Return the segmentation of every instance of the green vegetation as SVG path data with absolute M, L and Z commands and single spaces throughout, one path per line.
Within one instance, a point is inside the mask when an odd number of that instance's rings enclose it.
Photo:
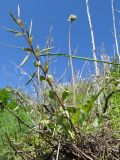
M 68 85 L 62 84 L 56 85 L 53 75 L 49 74 L 50 65 L 50 56 L 55 56 L 52 52 L 52 47 L 50 46 L 41 51 L 38 47 L 34 49 L 33 42 L 33 38 L 31 34 L 32 27 L 29 32 L 24 25 L 23 20 L 15 17 L 11 12 L 10 15 L 15 23 L 20 27 L 20 31 L 6 29 L 17 36 L 23 36 L 26 40 L 28 44 L 28 47 L 22 49 L 28 54 L 21 63 L 20 67 L 24 65 L 28 61 L 30 56 L 34 56 L 34 61 L 33 65 L 34 69 L 34 74 L 29 75 L 29 79 L 26 85 L 33 84 L 37 96 L 34 99 L 20 91 L 13 88 L 0 89 L 0 160 L 48 160 L 52 159 L 71 160 L 75 159 L 78 160 L 84 159 L 88 160 L 97 159 L 101 160 L 112 159 L 119 159 L 119 146 L 120 126 L 119 122 L 120 118 L 120 99 L 119 76 L 119 66 L 117 61 L 110 62 L 102 61 L 92 59 L 93 61 L 107 64 L 110 69 L 102 73 L 98 76 L 94 75 L 90 80 L 75 82 L 74 72 L 73 64 L 71 62 L 72 77 L 74 81 L 73 83 Z M 68 57 L 72 61 L 73 57 L 70 53 Z M 41 62 L 41 58 L 44 54 L 44 63 Z M 72 19 L 70 25 L 72 24 L 75 19 Z M 55 54 L 56 56 L 60 56 L 59 54 Z M 60 55 L 66 56 L 64 53 Z M 88 62 L 91 59 L 87 58 Z

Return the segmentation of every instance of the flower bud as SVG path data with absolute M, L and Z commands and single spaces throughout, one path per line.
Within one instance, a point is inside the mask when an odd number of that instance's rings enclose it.
M 76 20 L 77 18 L 77 16 L 73 14 L 71 14 L 68 19 L 68 21 L 72 22 Z

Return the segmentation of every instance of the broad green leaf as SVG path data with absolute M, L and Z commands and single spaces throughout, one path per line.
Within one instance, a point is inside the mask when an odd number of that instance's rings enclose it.
M 28 85 L 33 79 L 36 74 L 36 72 L 34 72 L 31 76 L 27 83 L 24 85 Z
M 23 60 L 21 64 L 19 65 L 21 66 L 25 64 L 28 59 L 30 55 L 29 53 Z
M 80 116 L 81 114 L 80 109 L 77 109 L 75 113 L 72 114 L 72 122 L 75 124 L 79 124 L 80 122 Z
M 85 105 L 84 104 L 82 108 L 85 113 L 89 113 L 94 106 L 94 104 L 100 94 L 103 90 L 105 88 L 102 88 L 98 93 L 98 94 L 91 96 L 91 99 L 87 101 Z
M 57 125 L 63 126 L 62 127 L 67 135 L 69 135 L 70 126 L 69 125 L 65 117 L 63 116 L 65 115 L 58 115 L 57 120 L 58 125 L 57 123 Z
M 67 107 L 67 111 L 72 114 L 72 113 L 76 113 L 76 108 L 74 107 Z
M 56 94 L 56 92 L 52 90 L 49 90 L 49 97 L 52 99 L 54 99 Z
M 62 100 L 64 101 L 69 95 L 69 91 L 65 90 L 64 90 L 62 94 Z
M 46 80 L 47 79 L 43 76 L 41 76 L 38 78 L 42 81 Z
M 80 125 L 81 123 L 81 126 L 86 119 L 86 114 L 84 114 L 80 108 L 77 108 L 76 111 L 71 113 L 71 118 L 73 123 L 75 124 L 79 124 Z

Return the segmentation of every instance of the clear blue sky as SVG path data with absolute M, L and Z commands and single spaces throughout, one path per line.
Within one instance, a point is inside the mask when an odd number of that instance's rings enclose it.
M 88 21 L 86 11 L 85 0 L 57 0 L 28 0 L 0 0 L 0 26 L 3 26 L 13 29 L 18 29 L 11 19 L 9 15 L 9 11 L 12 11 L 17 17 L 17 7 L 19 2 L 21 10 L 21 16 L 28 27 L 32 18 L 33 22 L 33 31 L 32 31 L 34 39 L 34 45 L 39 44 L 41 49 L 45 46 L 49 28 L 52 26 L 53 45 L 57 52 L 59 48 L 60 53 L 68 53 L 68 33 L 69 23 L 67 20 L 70 14 L 76 14 L 78 18 L 74 24 L 72 30 L 72 48 L 74 51 L 76 47 L 80 47 L 78 49 L 77 55 L 87 57 L 92 57 L 91 44 L 91 39 L 89 29 Z M 114 38 L 112 34 L 113 28 L 112 22 L 111 5 L 111 0 L 90 0 L 90 8 L 92 17 L 92 21 L 94 29 L 97 52 L 98 58 L 100 53 L 100 48 L 103 42 L 104 43 L 107 54 L 112 55 L 113 51 Z M 19 65 L 25 54 L 25 53 L 18 49 L 7 47 L 0 45 L 0 87 L 5 86 L 10 82 L 16 85 L 17 80 L 21 77 L 16 75 L 16 71 L 15 66 L 10 62 L 12 61 Z M 26 44 L 23 38 L 16 38 L 10 33 L 5 30 L 1 27 L 0 28 L 0 43 L 4 43 L 9 45 L 13 45 L 22 47 Z M 66 61 L 68 60 L 61 58 L 52 68 L 53 72 L 57 72 L 57 77 L 59 77 L 62 73 L 67 64 Z M 119 20 L 120 14 L 116 12 L 116 20 L 118 32 L 119 34 L 119 29 L 120 25 Z M 81 70 L 81 68 L 84 63 L 79 61 L 75 61 L 75 66 Z M 31 63 L 26 63 L 28 67 L 24 67 L 28 72 L 32 73 Z M 120 9 L 119 0 L 115 0 L 115 8 L 119 10 Z M 6 71 L 3 70 L 3 66 L 5 67 Z

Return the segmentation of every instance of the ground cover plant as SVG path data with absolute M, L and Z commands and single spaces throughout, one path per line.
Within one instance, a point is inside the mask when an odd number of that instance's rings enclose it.
M 27 47 L 22 48 L 26 55 L 19 67 L 23 67 L 31 56 L 33 60 L 33 66 L 34 72 L 30 75 L 28 80 L 25 85 L 33 85 L 36 94 L 36 98 L 31 98 L 29 94 L 26 94 L 20 90 L 14 88 L 8 87 L 0 90 L 0 130 L 1 128 L 0 137 L 0 159 L 7 160 L 75 160 L 99 160 L 115 160 L 120 158 L 120 138 L 120 127 L 119 122 L 120 118 L 120 74 L 119 55 L 118 53 L 114 56 L 112 61 L 101 60 L 97 60 L 95 48 L 94 35 L 93 29 L 91 21 L 88 0 L 86 0 L 86 4 L 92 42 L 93 54 L 93 59 L 76 56 L 72 56 L 71 45 L 71 29 L 74 22 L 77 18 L 75 15 L 70 15 L 69 19 L 70 23 L 69 36 L 69 54 L 60 54 L 52 52 L 52 47 L 49 42 L 47 47 L 41 50 L 33 45 L 32 28 L 32 23 L 30 26 L 30 30 L 26 29 L 24 21 L 20 16 L 20 9 L 18 5 L 18 18 L 10 11 L 10 15 L 14 23 L 19 27 L 19 31 L 6 28 L 9 32 L 17 36 L 21 36 L 27 41 Z M 61 56 L 69 58 L 72 78 L 72 82 L 67 85 L 63 83 L 58 84 L 55 80 L 54 76 L 50 73 L 50 67 L 51 57 L 55 57 Z M 95 65 L 95 69 L 96 73 L 91 77 L 86 80 L 81 79 L 77 82 L 74 72 L 73 58 L 91 61 L 93 61 Z M 98 66 L 98 62 L 103 64 L 101 72 Z

